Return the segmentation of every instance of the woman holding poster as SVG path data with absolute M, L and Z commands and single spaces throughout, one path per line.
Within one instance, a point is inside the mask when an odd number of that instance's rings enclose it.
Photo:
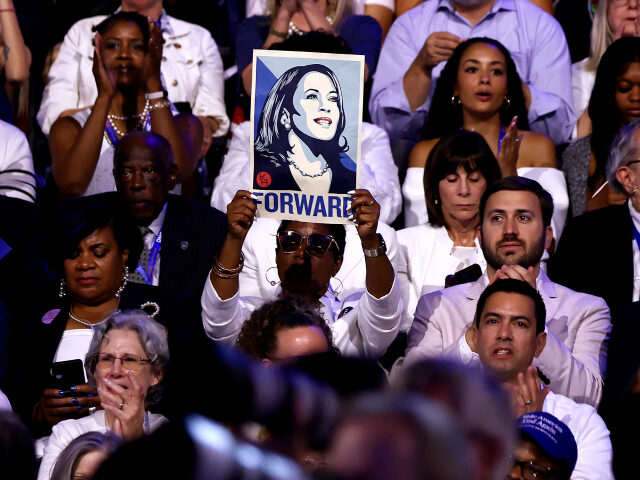
M 346 121 L 340 84 L 334 72 L 323 64 L 313 64 L 291 68 L 281 75 L 270 90 L 260 116 L 255 148 L 254 188 L 260 189 L 306 191 L 318 194 L 343 193 L 356 189 L 356 163 L 345 153 L 350 149 L 344 133 Z

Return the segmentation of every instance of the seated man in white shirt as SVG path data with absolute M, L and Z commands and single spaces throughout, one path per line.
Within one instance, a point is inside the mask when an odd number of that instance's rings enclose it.
M 487 272 L 477 281 L 424 295 L 419 301 L 410 333 L 405 363 L 409 364 L 421 358 L 443 355 L 466 359 L 472 356 L 473 345 L 470 329 L 480 294 L 492 279 L 513 278 L 527 281 L 538 289 L 544 300 L 547 312 L 546 320 L 547 346 L 544 351 L 534 362 L 548 380 L 551 390 L 577 401 L 597 406 L 601 396 L 603 376 L 606 364 L 607 341 L 611 326 L 609 309 L 601 298 L 573 291 L 550 281 L 539 265 L 543 250 L 548 247 L 552 238 L 550 223 L 553 211 L 552 197 L 536 182 L 522 177 L 505 177 L 488 188 L 481 200 L 480 209 L 481 224 L 479 233 L 482 251 L 487 262 Z
M 340 293 L 333 290 L 329 280 L 341 269 L 345 247 L 345 228 L 341 225 L 299 222 L 286 220 L 282 222 L 273 245 L 276 249 L 276 269 L 282 292 L 290 296 L 299 297 L 318 305 L 327 324 L 331 327 L 334 342 L 343 355 L 376 358 L 381 356 L 394 339 L 398 331 L 403 310 L 403 304 L 394 270 L 387 256 L 383 237 L 376 232 L 381 208 L 367 190 L 357 189 L 354 193 L 351 207 L 365 257 L 366 279 L 364 290 L 340 299 Z M 213 340 L 233 345 L 242 326 L 253 310 L 270 298 L 248 297 L 240 290 L 238 277 L 244 265 L 242 251 L 245 238 L 254 220 L 257 207 L 249 191 L 239 190 L 227 209 L 229 231 L 220 252 L 213 262 L 213 268 L 205 285 L 202 297 L 202 318 L 206 334 Z
M 532 360 L 540 357 L 545 348 L 548 338 L 545 328 L 546 308 L 541 296 L 532 285 L 522 280 L 508 278 L 497 280 L 486 288 L 478 300 L 474 326 L 470 332 L 479 360 L 484 368 L 496 375 L 512 398 L 512 404 L 517 417 L 537 410 L 552 414 L 566 424 L 571 430 L 577 443 L 578 457 L 571 479 L 594 479 L 605 480 L 613 478 L 611 465 L 612 449 L 608 431 L 604 422 L 591 405 L 577 403 L 568 398 L 542 387 L 536 368 L 531 366 Z

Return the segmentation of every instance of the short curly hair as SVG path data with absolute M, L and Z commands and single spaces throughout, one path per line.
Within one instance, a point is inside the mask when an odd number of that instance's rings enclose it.
M 277 335 L 279 331 L 300 327 L 317 327 L 324 333 L 331 352 L 339 352 L 333 343 L 333 338 L 331 330 L 315 305 L 289 296 L 283 296 L 271 302 L 267 302 L 253 312 L 248 320 L 243 324 L 237 340 L 237 346 L 245 352 L 259 359 L 270 359 L 277 348 Z

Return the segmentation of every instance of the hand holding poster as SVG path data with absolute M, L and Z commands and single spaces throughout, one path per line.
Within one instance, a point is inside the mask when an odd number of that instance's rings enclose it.
M 252 106 L 252 165 L 253 193 L 257 198 L 258 216 L 326 223 L 347 223 L 352 199 L 348 192 L 357 189 L 362 107 L 362 89 L 364 73 L 364 57 L 357 55 L 338 55 L 300 52 L 266 51 L 254 50 Z

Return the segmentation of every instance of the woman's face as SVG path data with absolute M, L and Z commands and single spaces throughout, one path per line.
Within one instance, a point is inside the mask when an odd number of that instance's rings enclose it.
M 326 292 L 331 277 L 336 274 L 341 265 L 341 259 L 336 259 L 333 247 L 329 248 L 323 257 L 312 256 L 306 252 L 308 236 L 315 233 L 325 235 L 330 235 L 330 228 L 327 224 L 300 222 L 289 222 L 286 231 L 295 231 L 306 237 L 296 251 L 291 253 L 285 253 L 282 249 L 278 249 L 276 256 L 276 263 L 283 290 L 289 294 L 320 297 Z
M 334 138 L 340 117 L 339 102 L 341 101 L 336 87 L 327 75 L 317 72 L 310 72 L 304 76 L 298 85 L 294 94 L 294 107 L 300 114 L 294 114 L 292 120 L 297 129 L 309 136 L 322 140 L 329 140 Z
M 96 451 L 91 451 L 81 456 L 73 473 L 72 480 L 89 480 L 94 476 L 100 466 L 108 456 L 103 450 L 94 450 Z
M 480 200 L 487 187 L 486 180 L 479 170 L 473 170 L 469 173 L 460 165 L 455 172 L 444 177 L 438 184 L 440 202 L 443 216 L 448 225 L 452 219 L 460 221 L 470 220 L 478 216 Z
M 492 115 L 499 111 L 507 94 L 507 86 L 506 63 L 504 56 L 496 47 L 483 43 L 474 43 L 461 56 L 454 93 L 459 97 L 464 110 L 466 111 Z
M 102 48 L 101 52 L 105 68 L 113 73 L 117 84 L 122 85 L 129 85 L 138 83 L 142 81 L 143 70 L 146 47 L 142 33 L 138 25 L 133 22 L 125 20 L 120 20 L 111 25 L 102 36 Z
M 126 380 L 129 371 L 132 371 L 136 380 L 142 387 L 142 391 L 147 392 L 149 388 L 159 383 L 161 377 L 154 373 L 150 363 L 141 363 L 135 369 L 129 370 L 124 368 L 121 360 L 114 360 L 113 364 L 107 367 L 101 368 L 99 363 L 96 364 L 94 375 L 97 385 L 100 386 L 105 379 L 127 388 L 129 384 Z M 100 355 L 107 354 L 117 358 L 128 357 L 135 357 L 139 359 L 150 359 L 144 350 L 137 332 L 127 329 L 112 329 L 106 335 L 100 349 Z
M 64 269 L 65 279 L 69 293 L 74 300 L 87 305 L 97 305 L 113 298 L 122 282 L 122 273 L 128 257 L 128 250 L 121 251 L 116 241 L 113 230 L 109 225 L 98 229 L 80 241 L 70 258 L 64 259 Z
M 629 64 L 625 71 L 617 78 L 616 85 L 615 100 L 620 117 L 623 124 L 628 124 L 640 117 L 640 63 L 634 62 Z
M 625 36 L 637 36 L 637 23 L 639 19 L 639 14 L 640 0 L 609 0 L 607 11 L 607 19 L 615 40 Z

